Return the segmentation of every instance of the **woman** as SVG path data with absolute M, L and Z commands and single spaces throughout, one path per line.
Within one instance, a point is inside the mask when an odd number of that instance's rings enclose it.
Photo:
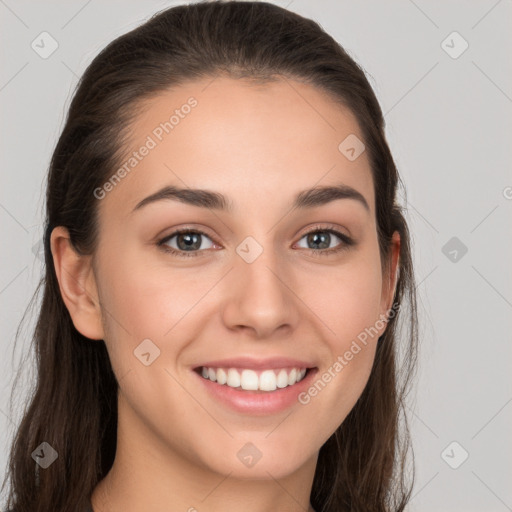
M 232 511 L 242 506 L 247 511 L 404 511 L 413 481 L 405 466 L 409 437 L 398 429 L 416 353 L 417 323 L 414 278 L 407 225 L 395 198 L 399 177 L 385 138 L 382 111 L 362 70 L 318 24 L 277 6 L 262 2 L 212 2 L 169 8 L 108 45 L 90 64 L 79 84 L 51 162 L 48 179 L 43 298 L 35 335 L 38 364 L 37 387 L 13 443 L 8 474 L 11 483 L 8 507 L 17 511 Z M 396 321 L 406 313 L 410 330 L 398 344 Z M 398 347 L 405 356 L 398 362 Z

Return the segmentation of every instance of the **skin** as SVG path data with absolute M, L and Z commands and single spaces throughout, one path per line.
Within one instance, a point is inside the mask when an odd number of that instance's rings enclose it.
M 337 105 L 320 90 L 288 79 L 261 85 L 220 77 L 186 84 L 151 99 L 133 123 L 127 156 L 140 147 L 160 122 L 194 95 L 199 104 L 103 199 L 98 201 L 100 225 L 98 251 L 92 256 L 79 256 L 72 248 L 65 227 L 55 227 L 50 240 L 61 293 L 77 330 L 93 340 L 104 340 L 119 384 L 118 407 L 119 420 L 117 453 L 113 468 L 92 494 L 94 511 L 182 511 L 235 512 L 264 512 L 271 510 L 294 512 L 307 511 L 319 449 L 349 414 L 367 383 L 381 330 L 307 406 L 297 403 L 282 413 L 256 416 L 234 413 L 207 395 L 192 369 L 205 361 L 245 355 L 257 357 L 288 356 L 312 361 L 322 375 L 365 329 L 373 325 L 392 305 L 400 242 L 398 232 L 393 237 L 389 273 L 382 274 L 375 219 L 375 201 L 371 171 L 366 152 L 351 162 L 337 148 L 350 133 L 363 138 L 353 113 Z M 233 213 L 221 212 L 169 200 L 152 203 L 132 213 L 136 204 L 165 185 L 208 189 L 227 195 L 234 204 Z M 291 210 L 291 199 L 303 189 L 341 183 L 352 186 L 366 198 L 370 211 L 353 199 L 342 199 L 308 210 Z M 335 228 L 356 240 L 356 245 L 331 255 L 315 256 L 304 232 L 317 224 Z M 164 252 L 156 243 L 177 229 L 189 226 L 207 231 L 197 257 L 179 257 Z M 142 364 L 132 352 L 147 337 L 161 350 L 160 355 L 149 367 Z M 236 253 L 236 247 L 249 235 L 261 245 L 263 253 L 250 265 Z M 238 450 L 251 441 L 263 455 L 256 465 L 248 469 L 236 456 Z M 344 243 L 332 234 L 329 248 Z M 178 248 L 176 236 L 168 244 Z

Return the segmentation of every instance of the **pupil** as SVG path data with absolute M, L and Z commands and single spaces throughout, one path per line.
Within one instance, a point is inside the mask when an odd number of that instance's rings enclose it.
M 200 247 L 199 234 L 196 234 L 186 233 L 181 235 L 178 239 L 178 244 L 180 247 L 180 249 L 187 248 L 192 248 L 190 247 L 197 249 Z M 183 239 L 185 244 L 183 248 L 180 243 Z M 195 241 L 192 239 L 195 238 Z
M 309 241 L 312 241 L 313 243 L 317 243 L 317 238 L 327 237 L 330 236 L 330 235 L 326 233 L 324 234 L 315 233 L 310 235 L 309 236 Z M 320 242 L 322 245 L 323 246 L 319 248 L 328 248 L 330 243 Z

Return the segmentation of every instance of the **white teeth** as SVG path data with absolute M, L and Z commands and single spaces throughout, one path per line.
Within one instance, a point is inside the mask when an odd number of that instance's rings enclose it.
M 217 381 L 220 384 L 226 384 L 227 380 L 227 375 L 226 373 L 222 368 L 218 369 L 216 373 Z
M 259 389 L 265 391 L 272 391 L 276 389 L 276 382 L 277 378 L 275 372 L 272 370 L 265 370 L 260 374 L 259 379 Z
M 259 375 L 255 370 L 245 369 L 240 372 L 234 368 L 225 369 L 221 368 L 216 369 L 214 368 L 201 367 L 201 374 L 203 377 L 219 384 L 235 388 L 241 388 L 245 390 L 252 390 L 271 391 L 293 385 L 303 379 L 307 370 L 306 368 L 278 369 L 275 370 L 271 369 L 262 371 Z
M 228 371 L 227 376 L 227 380 L 226 384 L 231 387 L 240 387 L 241 380 L 240 379 L 240 375 L 236 369 L 229 368 Z
M 240 385 L 244 390 L 258 390 L 259 384 L 258 374 L 254 371 L 245 369 L 247 370 L 243 370 L 241 374 Z
M 287 371 L 283 369 L 278 373 L 277 378 L 277 387 L 282 388 L 287 387 L 288 385 L 288 376 Z

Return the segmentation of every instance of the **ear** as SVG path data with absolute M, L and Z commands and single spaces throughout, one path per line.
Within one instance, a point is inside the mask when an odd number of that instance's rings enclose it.
M 382 290 L 381 307 L 381 314 L 387 317 L 389 310 L 392 308 L 398 279 L 399 271 L 400 240 L 400 238 L 398 231 L 394 231 L 391 243 L 390 264 L 384 278 Z
M 99 340 L 104 338 L 104 334 L 96 282 L 92 266 L 92 256 L 78 254 L 72 245 L 68 230 L 61 226 L 53 228 L 50 240 L 51 250 L 60 290 L 63 300 L 69 312 L 76 329 L 87 338 Z

